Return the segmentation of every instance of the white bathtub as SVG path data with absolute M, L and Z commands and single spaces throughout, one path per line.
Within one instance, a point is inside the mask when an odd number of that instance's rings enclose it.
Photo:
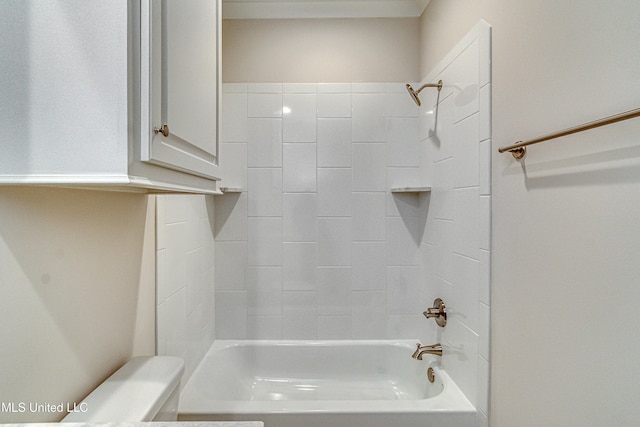
M 231 421 L 254 420 L 264 421 L 266 427 L 431 427 L 471 427 L 475 425 L 475 409 L 448 375 L 439 366 L 435 356 L 425 356 L 422 362 L 411 358 L 417 341 L 247 341 L 217 340 L 208 352 L 185 386 L 180 396 L 179 421 Z M 435 383 L 429 383 L 426 372 L 430 366 L 435 370 Z

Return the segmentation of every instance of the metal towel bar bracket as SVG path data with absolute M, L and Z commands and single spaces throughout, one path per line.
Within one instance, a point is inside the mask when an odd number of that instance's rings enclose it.
M 526 146 L 549 140 L 600 127 L 640 116 L 640 108 L 639 108 L 591 122 L 546 135 L 541 137 L 526 141 L 519 141 L 512 145 L 504 147 L 501 147 L 497 150 L 501 153 L 510 152 L 517 161 L 525 157 L 526 151 Z

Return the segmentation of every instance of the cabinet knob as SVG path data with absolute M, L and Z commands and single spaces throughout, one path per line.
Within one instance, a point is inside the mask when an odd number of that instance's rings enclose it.
M 153 129 L 155 135 L 156 134 L 161 133 L 164 137 L 168 137 L 170 133 L 169 130 L 169 128 L 167 124 L 163 124 L 160 128 L 156 127 Z

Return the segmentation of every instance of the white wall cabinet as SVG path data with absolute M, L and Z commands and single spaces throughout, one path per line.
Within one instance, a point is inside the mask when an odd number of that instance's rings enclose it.
M 0 118 L 4 131 L 0 135 L 0 184 L 62 185 L 127 190 L 217 193 L 218 171 L 217 147 L 220 69 L 220 13 L 218 0 L 113 0 L 106 2 L 79 0 L 3 0 L 0 4 Z M 153 131 L 168 124 L 168 136 Z

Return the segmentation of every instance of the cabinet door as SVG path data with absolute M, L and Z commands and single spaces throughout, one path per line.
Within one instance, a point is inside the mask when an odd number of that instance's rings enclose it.
M 147 0 L 142 12 L 142 101 L 149 100 L 148 120 L 143 116 L 143 133 L 148 132 L 149 144 L 142 143 L 142 160 L 166 167 L 209 178 L 218 178 L 217 158 L 220 69 L 220 14 L 218 0 Z M 168 131 L 162 132 L 164 125 Z

